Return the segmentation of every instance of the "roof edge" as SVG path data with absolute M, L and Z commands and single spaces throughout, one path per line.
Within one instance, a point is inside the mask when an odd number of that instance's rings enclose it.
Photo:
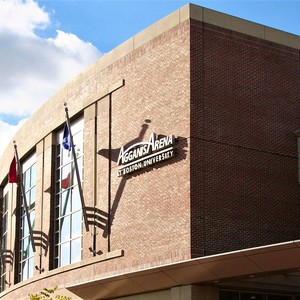
M 50 98 L 26 121 L 26 126 L 31 127 L 34 121 L 34 116 L 42 111 L 58 98 L 67 99 L 70 91 L 79 81 L 93 77 L 99 71 L 109 66 L 136 49 L 174 27 L 190 19 L 199 21 L 224 28 L 230 30 L 245 34 L 282 45 L 297 49 L 300 49 L 300 36 L 289 33 L 236 17 L 209 9 L 193 4 L 187 4 L 141 31 L 100 58 L 89 67 L 70 81 L 55 94 Z M 12 155 L 11 144 L 6 147 L 1 156 L 9 154 Z M 21 131 L 19 130 L 12 139 L 12 140 L 19 136 Z M 39 140 L 44 137 L 36 137 Z M 55 128 L 51 127 L 51 131 Z M 62 122 L 64 121 L 62 116 Z

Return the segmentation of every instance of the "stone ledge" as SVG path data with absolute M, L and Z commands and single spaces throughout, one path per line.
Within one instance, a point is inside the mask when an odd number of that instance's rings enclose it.
M 29 285 L 42 280 L 67 272 L 82 268 L 89 265 L 112 259 L 117 258 L 124 256 L 124 250 L 118 250 L 106 253 L 105 253 L 98 256 L 92 257 L 70 265 L 62 267 L 56 268 L 56 269 L 45 272 L 37 276 L 35 276 L 29 279 L 19 283 L 15 285 L 1 293 L 1 296 L 5 296 L 14 291 L 27 285 Z

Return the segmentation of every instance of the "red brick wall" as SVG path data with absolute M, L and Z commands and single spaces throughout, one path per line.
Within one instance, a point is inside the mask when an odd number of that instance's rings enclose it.
M 299 54 L 297 50 L 285 47 L 192 20 L 191 31 L 191 196 L 192 256 L 198 256 L 299 239 L 300 218 L 299 213 L 299 188 L 297 182 L 297 158 L 296 139 L 292 132 L 300 127 L 299 82 Z

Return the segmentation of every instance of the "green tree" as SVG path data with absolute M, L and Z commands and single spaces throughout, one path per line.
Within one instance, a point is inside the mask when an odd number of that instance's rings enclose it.
M 49 289 L 45 288 L 37 294 L 29 294 L 29 300 L 55 300 L 53 299 L 62 300 L 71 300 L 71 297 L 59 295 L 54 295 L 58 287 L 56 285 L 53 289 Z

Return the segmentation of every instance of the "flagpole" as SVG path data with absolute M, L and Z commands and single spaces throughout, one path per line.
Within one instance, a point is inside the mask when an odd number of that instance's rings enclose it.
M 16 142 L 14 140 L 14 148 L 17 162 L 18 170 L 18 175 L 21 192 L 23 196 L 23 205 L 25 209 L 25 212 L 29 230 L 29 232 L 32 244 L 33 252 L 35 252 L 35 246 L 33 236 L 33 232 L 30 220 L 29 212 L 26 198 L 24 186 L 23 181 L 22 171 L 21 167 L 21 163 L 20 163 L 18 154 Z
M 5 261 L 3 256 L 4 250 L 2 247 L 2 241 L 0 236 L 0 261 L 3 267 L 4 267 L 4 263 Z
M 64 103 L 65 108 L 66 118 L 70 136 L 70 141 L 71 149 L 74 160 L 75 169 L 80 198 L 82 206 L 84 222 L 85 224 L 86 231 L 89 231 L 88 221 L 87 219 L 85 205 L 84 200 L 83 193 L 80 176 L 78 165 L 77 158 L 75 151 L 75 148 L 73 142 L 73 135 L 72 135 L 70 123 L 68 110 L 67 105 L 67 103 Z

